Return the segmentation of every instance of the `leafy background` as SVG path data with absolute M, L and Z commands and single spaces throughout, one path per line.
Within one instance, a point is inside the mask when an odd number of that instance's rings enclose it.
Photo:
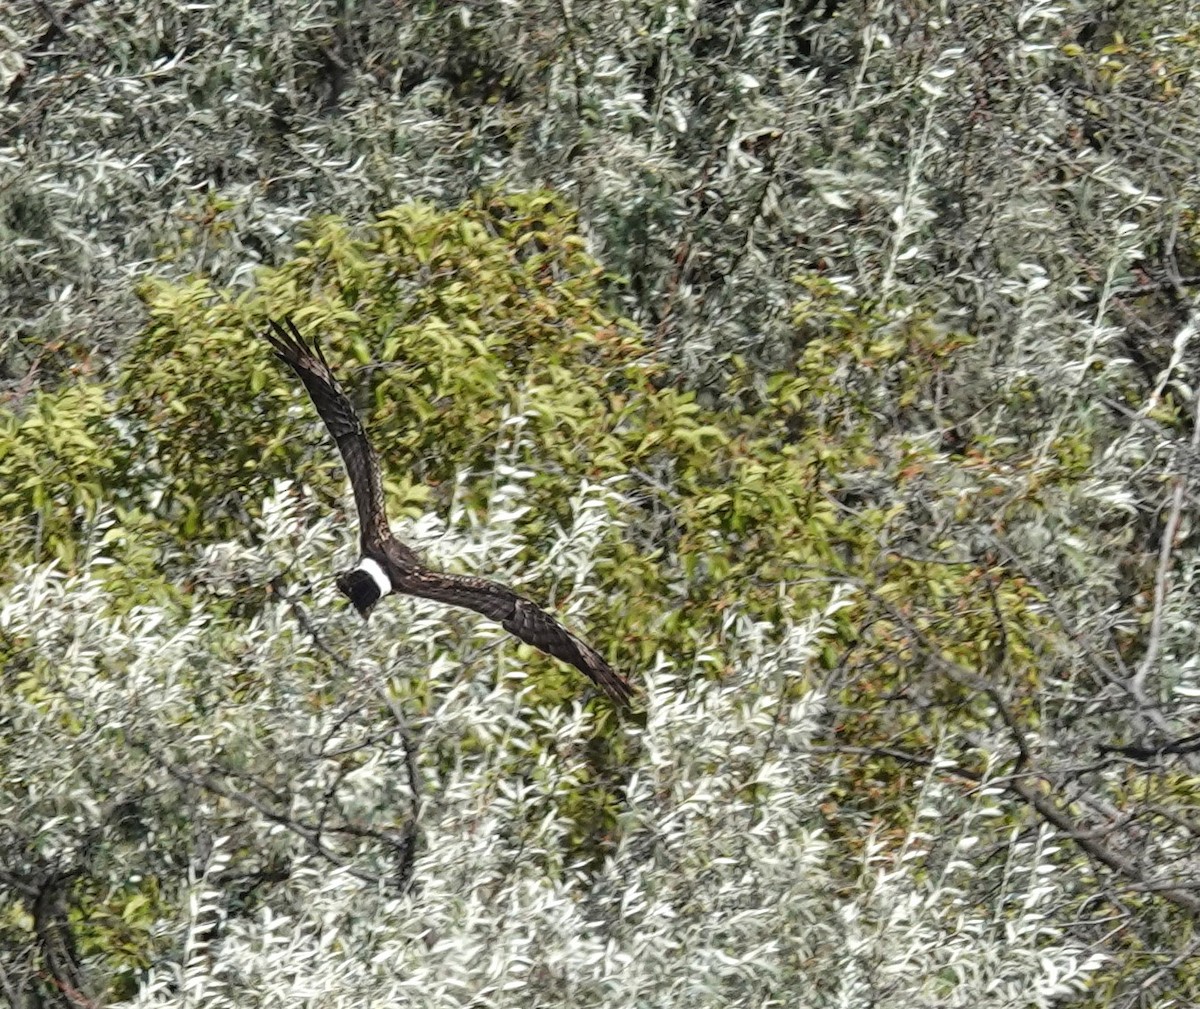
M 12 1005 L 680 1005 L 1193 1005 L 1198 995 L 1196 536 L 1197 20 L 1187 4 L 664 3 L 265 4 L 85 3 L 18 3 L 0 33 L 0 290 L 6 323 L 0 349 L 0 989 Z M 559 612 L 645 689 L 643 711 L 621 720 L 566 670 L 470 615 L 397 599 L 362 626 L 335 597 L 330 575 L 353 556 L 356 532 L 343 471 L 308 403 L 254 333 L 282 313 L 324 340 L 381 450 L 395 527 L 438 565 L 505 578 Z

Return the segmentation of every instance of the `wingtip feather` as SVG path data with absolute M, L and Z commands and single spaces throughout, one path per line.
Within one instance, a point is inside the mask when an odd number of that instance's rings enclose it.
M 282 326 L 278 320 L 271 318 L 267 320 L 270 329 L 264 330 L 262 334 L 274 350 L 277 357 L 285 363 L 291 364 L 296 355 L 296 350 L 293 337 Z
M 635 688 L 624 678 L 608 667 L 606 677 L 597 677 L 596 682 L 610 699 L 619 706 L 627 708 L 631 706 L 636 693 Z
M 573 663 L 583 672 L 618 706 L 626 708 L 630 707 L 636 691 L 633 685 L 616 671 L 593 649 L 576 639 L 579 649 L 580 661 Z

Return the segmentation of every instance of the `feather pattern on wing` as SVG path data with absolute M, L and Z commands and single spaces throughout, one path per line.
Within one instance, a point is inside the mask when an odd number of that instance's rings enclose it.
M 633 695 L 633 687 L 612 669 L 596 650 L 566 629 L 558 620 L 531 601 L 504 585 L 485 579 L 440 573 L 425 569 L 402 579 L 397 587 L 399 591 L 469 609 L 500 622 L 504 629 L 522 641 L 577 668 L 591 679 L 615 702 L 626 706 Z
M 280 359 L 291 367 L 302 381 L 319 414 L 336 443 L 347 470 L 354 493 L 363 544 L 367 544 L 371 536 L 381 540 L 390 536 L 379 463 L 355 409 L 333 374 L 319 345 L 314 342 L 313 349 L 307 345 L 289 317 L 284 324 L 271 319 L 271 331 L 264 334 Z

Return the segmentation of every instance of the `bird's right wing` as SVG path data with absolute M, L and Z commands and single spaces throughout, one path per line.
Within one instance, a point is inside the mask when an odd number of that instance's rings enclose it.
M 426 568 L 407 575 L 395 590 L 473 610 L 501 623 L 504 628 L 520 640 L 575 667 L 589 677 L 618 705 L 628 706 L 635 692 L 631 684 L 611 668 L 595 649 L 569 631 L 554 617 L 506 586 L 486 579 L 457 575 L 442 574 Z
M 302 381 L 319 414 L 336 443 L 348 473 L 354 494 L 363 541 L 375 538 L 377 542 L 390 538 L 379 463 L 356 411 L 335 377 L 318 344 L 308 345 L 289 317 L 282 322 L 270 320 L 270 330 L 264 333 L 280 360 L 289 365 Z

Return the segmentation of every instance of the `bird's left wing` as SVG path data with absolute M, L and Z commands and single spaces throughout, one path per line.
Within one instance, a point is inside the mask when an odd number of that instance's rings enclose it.
M 277 357 L 291 367 L 301 379 L 325 425 L 334 439 L 345 464 L 353 488 L 363 541 L 373 538 L 379 541 L 390 538 L 379 463 L 356 411 L 335 377 L 318 343 L 308 346 L 291 319 L 282 321 L 270 320 L 271 329 L 263 334 L 274 349 Z

